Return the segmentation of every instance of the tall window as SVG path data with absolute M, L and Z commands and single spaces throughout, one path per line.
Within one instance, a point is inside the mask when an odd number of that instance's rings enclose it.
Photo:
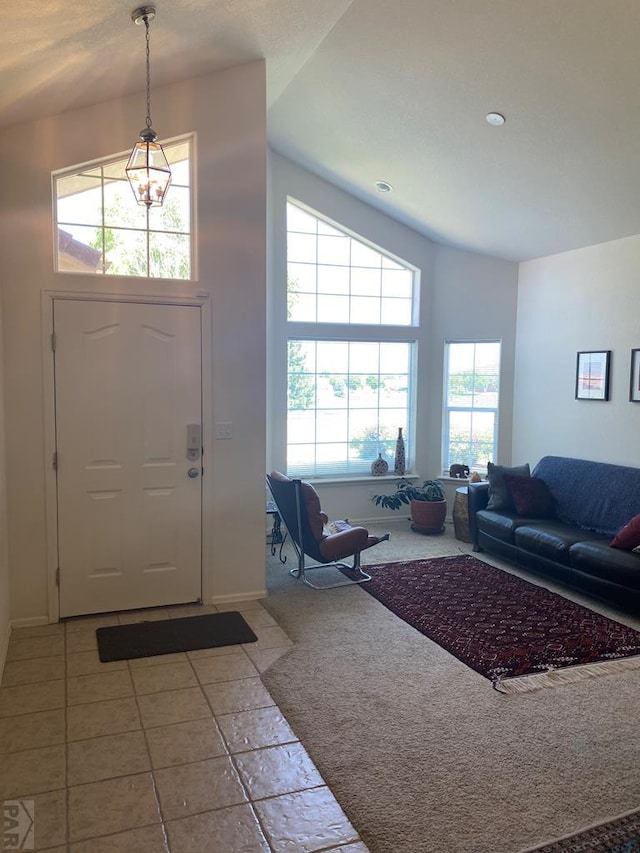
M 473 470 L 486 470 L 487 461 L 495 461 L 496 455 L 498 420 L 500 355 L 500 341 L 447 342 L 445 356 L 445 396 L 443 443 L 443 470 L 447 471 L 452 463 L 467 464 Z
M 187 138 L 163 147 L 172 171 L 172 182 L 162 207 L 148 209 L 136 203 L 125 173 L 128 156 L 59 173 L 53 175 L 56 240 L 56 269 L 61 272 L 75 272 L 171 279 L 192 279 L 192 254 L 191 227 L 192 215 L 191 180 L 192 140 Z
M 380 452 L 391 464 L 399 427 L 403 427 L 410 462 L 412 455 L 412 417 L 414 398 L 415 341 L 410 331 L 416 312 L 416 271 L 290 201 L 287 206 L 288 304 L 288 363 L 287 469 L 290 474 L 309 476 L 347 476 L 367 473 Z

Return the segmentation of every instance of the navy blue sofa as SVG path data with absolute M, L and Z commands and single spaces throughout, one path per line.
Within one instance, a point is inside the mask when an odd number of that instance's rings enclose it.
M 611 540 L 622 527 L 640 512 L 640 469 L 567 457 L 544 456 L 531 473 L 543 480 L 555 500 L 555 516 L 550 518 L 527 517 L 508 510 L 486 510 L 489 494 L 489 482 L 469 484 L 469 521 L 474 550 L 485 551 L 510 561 L 519 567 L 556 580 L 632 612 L 640 612 L 640 553 L 610 547 Z

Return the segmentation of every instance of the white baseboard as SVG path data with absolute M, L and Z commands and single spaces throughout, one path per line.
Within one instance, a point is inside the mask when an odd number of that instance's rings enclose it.
M 50 623 L 49 616 L 41 616 L 39 617 L 29 617 L 11 620 L 11 625 L 13 629 L 46 625 Z
M 400 511 L 394 515 L 389 515 L 372 518 L 356 519 L 349 519 L 349 523 L 355 526 L 367 526 L 373 524 L 385 524 L 393 522 L 400 522 L 405 521 L 408 528 L 410 525 L 410 519 L 409 510 L 408 507 L 405 513 Z M 450 514 L 445 517 L 445 523 L 452 524 L 453 522 L 452 516 Z
M 241 602 L 258 600 L 266 597 L 266 588 L 264 589 L 241 594 L 217 595 L 212 596 L 210 603 L 214 605 L 219 604 L 226 604 L 230 602 Z
M 403 515 L 386 515 L 384 516 L 379 516 L 371 518 L 365 518 L 357 519 L 349 517 L 349 524 L 356 526 L 363 526 L 365 527 L 372 524 L 385 524 L 393 522 L 403 521 Z M 408 519 L 409 515 L 409 511 L 407 508 L 406 518 Z
M 10 622 L 6 625 L 6 629 L 4 636 L 0 637 L 0 683 L 1 683 L 8 650 L 12 627 Z

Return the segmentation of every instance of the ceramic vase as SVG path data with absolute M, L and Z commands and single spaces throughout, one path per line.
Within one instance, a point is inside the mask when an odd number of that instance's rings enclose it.
M 371 474 L 374 476 L 382 476 L 388 473 L 388 464 L 380 452 L 377 459 L 372 462 L 371 467 Z
M 405 447 L 402 428 L 399 428 L 396 444 L 394 467 L 394 472 L 396 475 L 403 476 L 406 470 L 406 464 Z

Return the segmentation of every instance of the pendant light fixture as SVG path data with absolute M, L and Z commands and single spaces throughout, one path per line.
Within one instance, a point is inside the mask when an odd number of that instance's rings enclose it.
M 158 136 L 152 126 L 150 96 L 150 41 L 149 22 L 155 17 L 156 9 L 152 6 L 142 6 L 131 12 L 131 20 L 137 25 L 144 24 L 146 31 L 146 126 L 140 133 L 140 141 L 134 145 L 125 170 L 137 202 L 149 208 L 161 206 L 168 190 L 171 180 L 171 172 L 165 155 L 161 145 L 156 142 Z

